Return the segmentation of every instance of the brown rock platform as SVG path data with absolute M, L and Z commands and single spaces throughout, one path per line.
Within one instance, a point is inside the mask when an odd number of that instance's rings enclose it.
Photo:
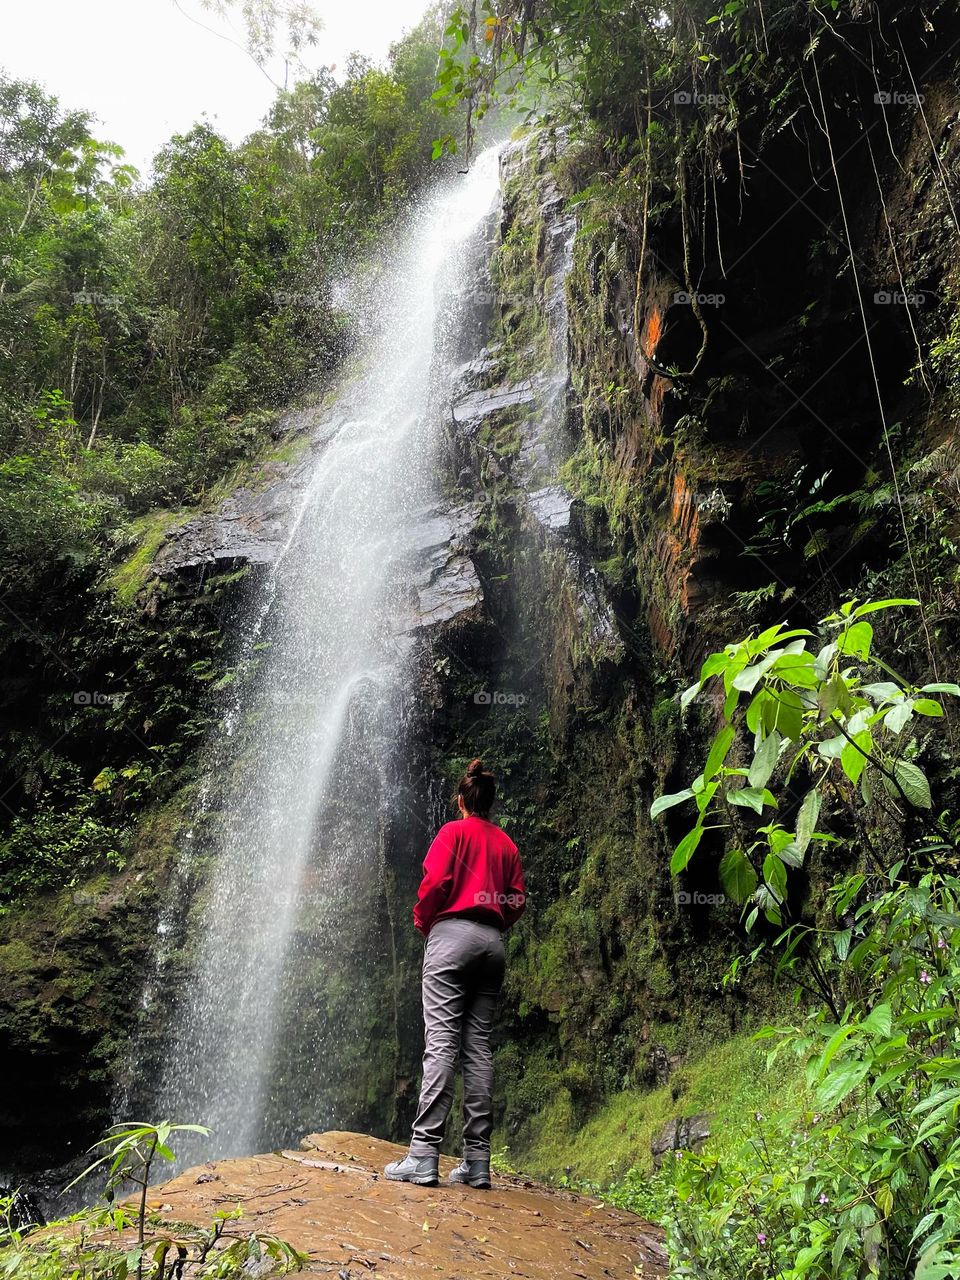
M 271 1233 L 289 1242 L 310 1258 L 303 1273 L 338 1276 L 340 1280 L 382 1277 L 392 1280 L 486 1280 L 521 1277 L 531 1280 L 641 1276 L 648 1280 L 668 1274 L 660 1231 L 628 1212 L 610 1208 L 593 1199 L 537 1185 L 521 1176 L 495 1176 L 490 1191 L 443 1185 L 430 1189 L 387 1181 L 381 1174 L 384 1164 L 404 1154 L 404 1147 L 350 1132 L 329 1132 L 304 1138 L 301 1150 L 216 1161 L 191 1169 L 151 1191 L 149 1207 L 166 1218 L 187 1223 L 208 1224 L 216 1212 L 242 1206 L 243 1218 L 237 1225 L 247 1232 Z M 456 1162 L 445 1157 L 440 1164 L 443 1179 Z

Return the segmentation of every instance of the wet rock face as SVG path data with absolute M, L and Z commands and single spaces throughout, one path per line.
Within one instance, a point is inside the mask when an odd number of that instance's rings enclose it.
M 406 606 L 399 611 L 394 621 L 395 633 L 411 633 L 456 621 L 462 623 L 482 620 L 484 601 L 483 588 L 469 551 L 479 512 L 475 505 L 451 506 L 439 505 L 425 512 L 412 531 L 413 548 L 401 573 L 402 591 Z
M 245 569 L 267 571 L 283 549 L 310 476 L 313 459 L 340 426 L 343 419 L 335 416 L 310 427 L 308 454 L 294 464 L 275 464 L 266 470 L 261 486 L 236 489 L 214 510 L 197 516 L 170 530 L 153 561 L 147 587 L 148 605 L 154 613 L 159 602 L 151 592 L 159 584 L 174 584 L 183 591 L 195 589 L 211 576 Z M 440 503 L 422 513 L 411 530 L 410 544 L 397 563 L 397 611 L 392 628 L 398 636 L 449 623 L 477 620 L 483 608 L 483 589 L 468 550 L 477 519 L 476 505 Z M 303 433 L 303 411 L 299 411 L 291 428 Z

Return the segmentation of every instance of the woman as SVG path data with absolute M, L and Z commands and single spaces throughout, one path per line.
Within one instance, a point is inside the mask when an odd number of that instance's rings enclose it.
M 521 916 L 525 903 L 524 881 L 517 848 L 503 830 L 489 819 L 496 792 L 495 777 L 475 758 L 458 785 L 457 803 L 462 817 L 441 827 L 424 860 L 424 873 L 413 915 L 416 928 L 427 937 L 422 976 L 425 1047 L 422 1088 L 408 1156 L 385 1166 L 386 1178 L 430 1186 L 438 1182 L 439 1152 L 453 1098 L 457 1057 L 461 1059 L 463 1076 L 463 1159 L 448 1180 L 480 1188 L 490 1187 L 490 1140 L 493 1124 L 492 1100 L 493 1066 L 490 1039 L 496 1001 L 504 976 L 503 932 Z

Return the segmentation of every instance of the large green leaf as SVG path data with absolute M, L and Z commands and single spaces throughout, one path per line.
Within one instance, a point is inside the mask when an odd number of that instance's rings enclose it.
M 751 787 L 746 787 L 726 792 L 726 798 L 728 802 L 736 806 L 749 808 L 758 814 L 762 814 L 762 810 L 765 804 L 776 807 L 776 800 L 768 790 Z
M 726 894 L 739 905 L 743 905 L 756 890 L 758 879 L 756 872 L 742 850 L 730 848 L 724 856 L 719 867 L 719 878 Z
M 784 737 L 792 741 L 797 741 L 801 736 L 803 724 L 803 704 L 799 695 L 792 689 L 786 688 L 769 695 L 769 699 L 763 709 L 763 724 L 768 733 L 775 729 Z
M 702 838 L 705 828 L 698 825 L 685 835 L 675 849 L 671 859 L 670 867 L 671 873 L 675 875 L 685 869 Z
M 821 804 L 821 796 L 816 788 L 812 788 L 803 799 L 798 815 L 797 824 L 796 843 L 801 854 L 805 852 L 815 831 Z
M 872 747 L 872 735 L 868 732 L 855 734 L 853 743 L 848 743 L 844 748 L 840 757 L 842 770 L 852 783 L 857 783 L 868 761 L 868 754 Z
M 913 712 L 913 703 L 911 699 L 906 698 L 901 701 L 896 702 L 886 714 L 883 719 L 884 726 L 895 734 L 899 734 L 912 718 Z
M 786 868 L 783 862 L 776 854 L 771 853 L 766 856 L 763 866 L 764 879 L 771 892 L 778 902 L 782 904 L 786 898 L 787 878 Z
M 726 726 L 716 736 L 713 742 L 703 771 L 705 780 L 711 778 L 721 766 L 725 760 L 734 739 L 735 732 L 732 726 Z
M 896 760 L 892 767 L 893 774 L 908 801 L 916 807 L 928 809 L 932 807 L 932 800 L 929 782 L 921 769 L 910 761 L 902 760 Z
M 846 655 L 859 657 L 864 659 L 869 656 L 873 635 L 873 628 L 868 622 L 856 622 L 839 635 L 837 643 L 838 651 Z
M 780 735 L 775 731 L 764 738 L 756 752 L 748 771 L 748 782 L 751 787 L 760 788 L 765 787 L 777 764 L 781 742 Z
M 869 1070 L 869 1061 L 860 1061 L 845 1062 L 829 1073 L 817 1090 L 817 1098 L 820 1105 L 824 1110 L 834 1107 L 863 1082 Z
M 865 1019 L 860 1024 L 861 1031 L 873 1037 L 880 1038 L 886 1038 L 891 1034 L 892 1020 L 892 1008 L 887 1002 L 876 1005 Z
M 680 804 L 694 796 L 693 788 L 686 788 L 680 792 L 657 797 L 651 805 L 650 814 L 651 819 L 656 819 L 661 813 L 670 808 Z
M 853 614 L 853 618 L 859 618 L 874 612 L 894 607 L 918 607 L 920 602 L 916 599 L 906 598 L 904 599 L 889 599 L 878 601 L 868 602 L 858 607 Z

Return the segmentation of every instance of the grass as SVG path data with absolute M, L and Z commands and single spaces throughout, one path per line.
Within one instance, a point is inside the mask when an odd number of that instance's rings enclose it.
M 710 1112 L 712 1134 L 704 1150 L 721 1157 L 736 1150 L 743 1141 L 755 1112 L 770 1113 L 791 1103 L 802 1090 L 802 1074 L 785 1061 L 768 1073 L 764 1064 L 768 1044 L 758 1044 L 747 1034 L 722 1042 L 674 1073 L 671 1083 L 646 1093 L 627 1091 L 614 1095 L 581 1126 L 574 1125 L 568 1100 L 561 1096 L 543 1111 L 539 1136 L 527 1151 L 513 1153 L 514 1160 L 536 1176 L 609 1186 L 630 1170 L 653 1172 L 651 1140 L 672 1118 Z M 681 1091 L 675 1101 L 670 1089 L 679 1087 Z

